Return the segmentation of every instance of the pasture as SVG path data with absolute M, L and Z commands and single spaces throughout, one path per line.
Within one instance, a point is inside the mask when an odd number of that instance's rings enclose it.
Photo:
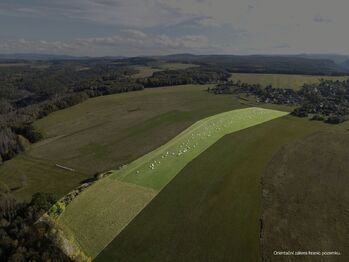
M 230 80 L 236 81 L 240 81 L 244 83 L 253 84 L 259 84 L 264 87 L 271 84 L 275 88 L 287 88 L 291 89 L 298 90 L 305 84 L 319 83 L 320 79 L 333 80 L 345 80 L 349 78 L 345 76 L 336 77 L 338 76 L 325 76 L 297 75 L 275 74 L 265 74 L 243 73 L 233 73 Z
M 126 166 L 112 175 L 111 178 L 124 182 L 131 183 L 159 190 L 163 188 L 182 168 L 222 137 L 227 134 L 241 130 L 288 114 L 286 112 L 257 108 L 247 108 L 227 112 L 212 116 L 199 121 L 192 125 L 169 142 Z
M 262 210 L 261 198 L 262 194 L 261 177 L 275 153 L 285 145 L 309 135 L 318 130 L 331 127 L 319 122 L 314 122 L 290 116 L 285 116 L 225 136 L 189 163 L 150 203 L 96 258 L 95 262 L 119 261 L 138 262 L 145 261 L 236 261 L 253 262 L 260 261 L 260 247 L 259 243 L 260 221 Z
M 214 96 L 205 92 L 208 86 L 192 85 L 167 87 L 107 96 L 90 99 L 80 104 L 51 114 L 35 123 L 35 127 L 42 131 L 45 139 L 33 145 L 20 157 L 16 157 L 0 167 L 0 180 L 13 188 L 22 187 L 21 178 L 22 174 L 26 174 L 28 181 L 24 188 L 14 192 L 16 196 L 23 200 L 29 200 L 32 194 L 39 190 L 45 192 L 55 192 L 62 195 L 76 187 L 81 181 L 92 177 L 95 173 L 115 169 L 136 159 L 162 145 L 195 122 L 205 117 L 238 108 L 246 107 L 235 96 Z M 59 164 L 76 170 L 76 172 L 70 172 L 57 168 L 54 164 Z M 25 157 L 25 164 L 22 163 Z
M 63 214 L 59 217 L 58 222 L 68 232 L 74 232 L 73 237 L 87 255 L 94 257 L 105 248 L 108 244 L 150 201 L 160 191 L 189 163 L 225 135 L 289 114 L 284 112 L 258 108 L 246 108 L 218 114 L 204 119 L 197 122 L 164 145 L 116 171 L 106 178 L 99 181 L 76 198 L 66 209 Z M 142 192 L 145 192 L 147 196 L 133 194 L 131 200 L 129 191 L 124 188 L 135 187 Z M 81 221 L 88 220 L 88 225 Z M 120 189 L 112 189 L 115 187 Z

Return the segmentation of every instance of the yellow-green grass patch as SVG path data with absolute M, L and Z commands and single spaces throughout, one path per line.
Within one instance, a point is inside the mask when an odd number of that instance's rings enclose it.
M 87 256 L 94 257 L 130 222 L 151 200 L 155 196 L 156 192 L 151 189 L 110 179 L 106 178 L 93 185 L 76 198 L 65 210 L 63 214 L 56 220 L 66 233 L 68 237 L 73 237 Z

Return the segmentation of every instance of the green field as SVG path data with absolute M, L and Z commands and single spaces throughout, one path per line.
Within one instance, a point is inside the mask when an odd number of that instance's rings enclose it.
M 169 142 L 146 155 L 133 162 L 129 165 L 114 173 L 111 178 L 124 182 L 136 184 L 158 190 L 162 189 L 182 168 L 222 137 L 227 134 L 241 130 L 288 114 L 284 112 L 258 108 L 248 108 L 246 109 L 234 110 L 209 117 L 199 121 L 181 133 Z
M 288 88 L 297 90 L 301 88 L 305 84 L 318 83 L 321 78 L 329 80 L 345 80 L 349 77 L 341 76 L 343 77 L 331 76 L 321 76 L 299 75 L 273 74 L 264 74 L 242 73 L 233 73 L 230 80 L 236 81 L 240 81 L 244 83 L 255 84 L 259 84 L 264 87 L 271 84 L 275 88 Z
M 261 211 L 261 177 L 275 153 L 286 144 L 306 136 L 321 129 L 329 127 L 322 123 L 286 116 L 225 136 L 187 165 L 117 237 L 101 253 L 94 261 L 118 261 L 236 261 L 253 262 L 260 261 L 259 235 Z
M 246 109 L 234 110 L 209 117 L 199 121 L 162 146 L 115 172 L 108 177 L 98 182 L 78 196 L 59 218 L 58 222 L 68 233 L 72 233 L 76 241 L 87 255 L 94 257 L 131 221 L 156 194 L 164 187 L 190 162 L 225 135 L 289 114 L 284 112 L 258 108 L 248 108 Z M 128 200 L 130 192 L 126 189 L 135 185 L 137 190 L 142 192 L 138 198 L 133 195 L 134 199 Z M 83 223 L 86 219 L 90 224 Z
M 67 109 L 55 112 L 35 123 L 35 127 L 42 131 L 45 137 L 42 141 L 33 145 L 23 154 L 5 163 L 0 169 L 0 180 L 13 188 L 22 187 L 21 178 L 24 173 L 28 177 L 28 183 L 24 188 L 14 192 L 18 198 L 28 200 L 38 190 L 45 192 L 55 192 L 62 196 L 77 186 L 84 179 L 92 177 L 95 173 L 115 169 L 136 159 L 162 145 L 195 122 L 208 116 L 238 108 L 246 107 L 235 96 L 214 96 L 206 92 L 207 86 L 193 85 L 167 87 L 94 98 Z M 59 164 L 75 169 L 77 172 L 70 172 L 57 168 L 54 164 Z
M 152 76 L 155 72 L 167 70 L 183 70 L 191 67 L 195 67 L 198 66 L 193 64 L 175 63 L 162 63 L 156 66 L 135 66 L 135 69 L 139 70 L 139 72 L 131 77 L 138 78 L 143 78 Z

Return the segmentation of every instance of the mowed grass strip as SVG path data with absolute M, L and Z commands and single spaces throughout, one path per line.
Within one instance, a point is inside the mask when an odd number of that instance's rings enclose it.
M 85 191 L 72 202 L 58 220 L 63 227 L 78 242 L 85 253 L 93 258 L 107 246 L 110 242 L 151 200 L 163 187 L 171 181 L 173 177 L 191 161 L 224 135 L 283 116 L 289 113 L 279 111 L 257 108 L 247 108 L 223 113 L 201 120 L 161 147 L 144 156 L 106 178 L 97 182 L 89 189 Z M 123 187 L 131 187 L 141 191 L 140 195 L 130 192 Z M 153 168 L 154 159 L 162 159 L 163 165 L 159 163 Z
M 57 221 L 68 236 L 73 238 L 86 253 L 89 256 L 94 257 L 130 222 L 151 200 L 157 193 L 149 188 L 140 187 L 132 184 L 123 183 L 109 178 L 105 178 L 89 188 L 73 201 L 66 209 Z
M 132 183 L 158 190 L 162 189 L 180 170 L 209 147 L 225 135 L 286 115 L 289 113 L 280 111 L 258 108 L 247 108 L 245 109 L 235 110 L 223 113 L 206 118 L 197 122 L 170 141 L 164 145 L 133 162 L 121 170 L 115 171 L 111 178 L 125 182 Z
M 288 88 L 298 90 L 305 84 L 313 84 L 319 83 L 320 79 L 333 80 L 347 80 L 349 77 L 347 76 L 326 76 L 304 75 L 298 75 L 276 74 L 264 74 L 242 73 L 233 73 L 230 80 L 236 81 L 240 81 L 244 83 L 255 84 L 259 84 L 264 87 L 271 84 L 275 88 Z
M 117 261 L 122 262 L 140 262 L 147 261 L 158 262 L 177 261 L 186 262 L 201 261 L 232 261 L 255 262 L 260 261 L 259 236 L 261 209 L 261 176 L 274 154 L 284 145 L 326 127 L 323 123 L 310 121 L 290 116 L 286 116 L 265 123 L 230 134 L 225 136 L 187 165 L 117 237 L 96 257 L 95 262 Z

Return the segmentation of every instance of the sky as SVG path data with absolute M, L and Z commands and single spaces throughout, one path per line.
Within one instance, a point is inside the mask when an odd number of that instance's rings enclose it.
M 0 0 L 0 53 L 28 53 L 61 54 L 80 56 L 123 56 L 162 55 L 180 53 L 207 54 L 278 54 L 323 53 L 349 54 L 349 0 L 175 0 L 8 0 Z

